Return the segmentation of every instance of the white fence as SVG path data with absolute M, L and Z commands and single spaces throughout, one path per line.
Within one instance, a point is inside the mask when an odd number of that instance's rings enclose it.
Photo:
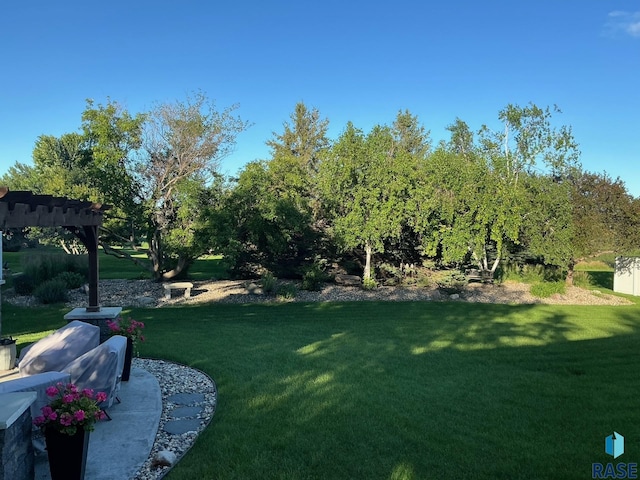
M 614 279 L 613 287 L 614 292 L 640 296 L 640 257 L 616 257 Z

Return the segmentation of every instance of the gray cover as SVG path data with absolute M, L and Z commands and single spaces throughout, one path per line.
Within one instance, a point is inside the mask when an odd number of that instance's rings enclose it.
M 126 338 L 121 336 L 115 336 L 71 362 L 63 368 L 62 372 L 70 374 L 70 380 L 80 389 L 93 389 L 95 393 L 102 392 L 107 393 L 107 400 L 100 405 L 104 410 L 112 405 L 118 389 L 124 361 L 120 362 L 120 357 L 124 358 L 124 353 L 126 349 Z
M 74 320 L 46 337 L 27 347 L 21 351 L 20 358 L 18 365 L 21 376 L 32 375 L 49 371 L 60 371 L 73 360 L 99 345 L 100 328 L 78 320 Z
M 33 419 L 42 414 L 40 409 L 50 403 L 51 399 L 46 394 L 46 389 L 51 386 L 55 386 L 59 381 L 65 384 L 69 382 L 70 376 L 69 374 L 58 372 L 46 372 L 38 374 L 6 381 L 0 383 L 0 394 L 5 393 L 32 391 L 37 392 L 37 397 L 35 401 L 31 406 L 31 414 Z

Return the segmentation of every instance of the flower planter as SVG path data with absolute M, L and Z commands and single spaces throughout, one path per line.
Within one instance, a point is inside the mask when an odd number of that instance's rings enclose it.
M 53 428 L 47 428 L 44 432 L 51 476 L 51 480 L 83 480 L 85 476 L 85 471 L 89 440 L 90 432 L 79 427 L 74 435 L 68 435 Z
M 131 338 L 127 338 L 127 343 L 125 355 L 125 359 L 123 371 L 121 381 L 128 381 L 130 377 L 130 373 L 132 360 L 133 350 L 133 342 Z
M 0 338 L 0 371 L 5 370 L 10 370 L 15 367 L 16 357 L 16 340 L 11 338 Z

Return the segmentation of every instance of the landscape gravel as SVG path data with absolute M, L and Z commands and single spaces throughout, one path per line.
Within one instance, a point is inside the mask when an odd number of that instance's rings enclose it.
M 210 302 L 217 303 L 296 302 L 366 301 L 457 301 L 510 304 L 555 304 L 578 305 L 627 305 L 632 303 L 623 297 L 572 286 L 567 287 L 565 294 L 555 294 L 548 298 L 538 298 L 530 294 L 530 285 L 516 282 L 507 282 L 500 284 L 469 283 L 459 295 L 447 295 L 436 288 L 424 287 L 390 287 L 384 286 L 368 291 L 356 286 L 344 286 L 328 283 L 319 291 L 310 291 L 302 290 L 297 282 L 280 282 L 295 287 L 295 297 L 290 298 L 264 293 L 257 283 L 246 281 L 194 281 L 190 298 L 185 298 L 180 290 L 174 291 L 171 299 L 165 299 L 163 284 L 149 280 L 101 280 L 99 289 L 101 305 L 107 306 L 162 307 L 172 305 L 185 305 Z M 69 308 L 86 306 L 88 299 L 85 290 L 80 289 L 70 292 Z M 8 301 L 25 304 L 34 304 L 30 297 L 9 297 Z
M 217 402 L 217 389 L 214 381 L 203 372 L 186 366 L 167 361 L 139 358 L 134 358 L 131 366 L 146 370 L 157 378 L 160 386 L 163 406 L 156 438 L 148 459 L 142 466 L 133 480 L 156 480 L 165 476 L 173 465 L 191 448 L 197 437 L 207 426 L 215 413 Z M 182 394 L 199 394 L 198 409 L 194 409 L 190 415 L 194 421 L 195 429 L 181 434 L 170 434 L 165 429 L 166 425 L 175 420 L 174 412 L 184 406 L 171 400 Z M 176 458 L 170 466 L 167 458 Z

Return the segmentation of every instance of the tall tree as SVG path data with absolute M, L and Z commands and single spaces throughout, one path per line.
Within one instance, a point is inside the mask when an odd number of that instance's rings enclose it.
M 574 255 L 571 260 L 567 278 L 568 283 L 572 282 L 573 266 L 580 261 L 604 253 L 613 252 L 621 254 L 628 253 L 635 253 L 640 242 L 640 212 L 638 199 L 634 199 L 628 192 L 624 183 L 620 178 L 613 179 L 605 173 L 578 172 L 572 179 L 572 185 L 571 196 L 573 231 L 572 243 Z
M 390 127 L 376 126 L 366 136 L 349 122 L 346 129 L 328 153 L 320 167 L 320 183 L 324 199 L 331 217 L 334 234 L 345 249 L 363 248 L 365 254 L 364 279 L 371 279 L 372 255 L 384 251 L 385 240 L 399 237 L 406 220 L 407 201 L 411 197 L 416 171 L 416 157 L 408 153 L 412 148 L 399 148 L 394 137 L 394 132 Z
M 199 92 L 181 101 L 159 104 L 148 116 L 143 144 L 144 153 L 138 160 L 136 175 L 140 189 L 140 197 L 145 199 L 147 226 L 148 254 L 155 279 L 169 279 L 178 275 L 203 253 L 201 244 L 195 241 L 194 231 L 200 224 L 200 201 L 210 201 L 214 192 L 211 188 L 220 160 L 232 151 L 238 134 L 248 128 L 248 123 L 234 115 L 236 105 L 218 112 L 215 105 L 204 93 Z
M 298 103 L 291 115 L 291 123 L 285 122 L 283 134 L 274 133 L 267 145 L 271 147 L 272 158 L 267 161 L 252 162 L 243 169 L 233 191 L 215 208 L 209 212 L 211 225 L 223 226 L 216 232 L 210 232 L 218 247 L 223 252 L 230 271 L 237 276 L 254 276 L 262 269 L 267 269 L 277 275 L 286 277 L 299 276 L 316 255 L 322 255 L 318 244 L 322 234 L 316 176 L 319 163 L 329 143 L 326 135 L 328 120 L 322 119 L 316 109 L 310 110 L 302 103 Z

